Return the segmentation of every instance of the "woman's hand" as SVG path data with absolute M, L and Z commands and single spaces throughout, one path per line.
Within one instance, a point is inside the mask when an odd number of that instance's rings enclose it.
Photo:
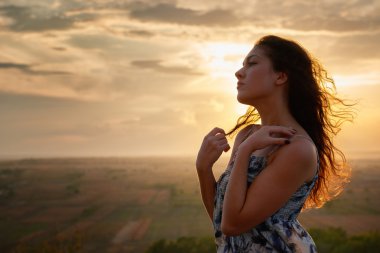
M 197 157 L 196 164 L 196 168 L 199 170 L 210 168 L 217 161 L 221 155 L 223 151 L 226 152 L 230 149 L 230 147 L 225 136 L 225 133 L 223 129 L 215 127 L 214 129 L 207 134 L 204 138 Z
M 290 127 L 280 126 L 259 126 L 261 127 L 257 130 L 239 145 L 239 150 L 244 150 L 250 154 L 256 150 L 262 149 L 268 146 L 273 145 L 281 145 L 290 143 L 290 139 L 296 132 L 296 130 Z

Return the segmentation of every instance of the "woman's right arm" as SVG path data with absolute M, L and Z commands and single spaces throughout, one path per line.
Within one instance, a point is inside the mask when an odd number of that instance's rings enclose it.
M 196 167 L 200 185 L 202 200 L 204 204 L 208 214 L 212 221 L 213 218 L 213 213 L 216 181 L 212 169 L 213 164 L 218 160 L 221 155 L 223 151 L 226 152 L 230 149 L 230 147 L 225 136 L 224 130 L 216 127 L 207 134 L 204 138 L 196 159 Z
M 213 164 L 218 160 L 221 155 L 223 151 L 226 152 L 230 149 L 230 147 L 225 136 L 224 130 L 219 128 L 214 128 L 211 132 L 206 135 L 203 140 L 202 145 L 197 156 L 196 167 L 200 185 L 202 200 L 204 204 L 211 221 L 213 218 L 214 201 L 216 189 L 216 181 L 212 169 Z M 249 126 L 240 131 L 236 137 L 231 156 L 229 163 L 232 161 L 235 152 L 240 143 L 247 133 Z

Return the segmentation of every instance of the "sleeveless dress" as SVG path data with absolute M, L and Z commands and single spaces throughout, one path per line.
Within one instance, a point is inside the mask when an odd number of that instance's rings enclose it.
M 303 184 L 298 189 L 290 198 L 286 204 L 266 220 L 257 226 L 242 234 L 235 236 L 226 236 L 221 231 L 221 226 L 223 202 L 225 193 L 234 162 L 234 158 L 220 177 L 216 185 L 216 192 L 214 202 L 214 206 L 213 223 L 217 253 L 257 253 L 266 252 L 271 253 L 280 252 L 288 253 L 303 252 L 312 253 L 317 252 L 315 244 L 311 237 L 298 221 L 297 217 L 301 210 L 306 199 L 314 185 L 318 177 L 319 161 L 318 157 L 317 173 L 311 181 Z M 259 156 L 251 155 L 249 161 L 247 181 L 248 187 L 255 178 L 266 166 L 267 161 L 265 156 Z

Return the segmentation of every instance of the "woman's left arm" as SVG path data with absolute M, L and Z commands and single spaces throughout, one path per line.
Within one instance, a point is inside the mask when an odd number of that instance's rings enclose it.
M 238 148 L 236 157 L 224 198 L 221 229 L 224 234 L 229 236 L 238 235 L 245 232 L 261 223 L 284 205 L 295 191 L 304 183 L 310 174 L 310 170 L 315 169 L 316 159 L 315 151 L 310 143 L 299 141 L 295 141 L 288 145 L 284 145 L 278 150 L 275 158 L 255 179 L 249 187 L 247 187 L 247 172 L 251 153 L 256 150 L 261 149 L 270 143 L 285 144 L 284 138 L 276 138 L 270 136 L 273 131 L 265 133 L 265 129 L 263 134 L 257 134 L 247 141 L 246 145 L 241 144 Z

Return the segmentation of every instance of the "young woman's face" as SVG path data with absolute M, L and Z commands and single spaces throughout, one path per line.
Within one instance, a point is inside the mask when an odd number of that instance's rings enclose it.
M 275 83 L 277 76 L 276 72 L 273 69 L 272 64 L 269 58 L 265 55 L 264 50 L 258 47 L 254 47 L 248 54 L 243 63 L 243 67 L 236 72 L 235 75 L 238 79 L 238 83 L 237 87 L 238 93 L 237 98 L 240 103 L 251 105 L 255 106 L 255 102 L 259 99 L 263 98 L 271 94 L 275 86 Z

